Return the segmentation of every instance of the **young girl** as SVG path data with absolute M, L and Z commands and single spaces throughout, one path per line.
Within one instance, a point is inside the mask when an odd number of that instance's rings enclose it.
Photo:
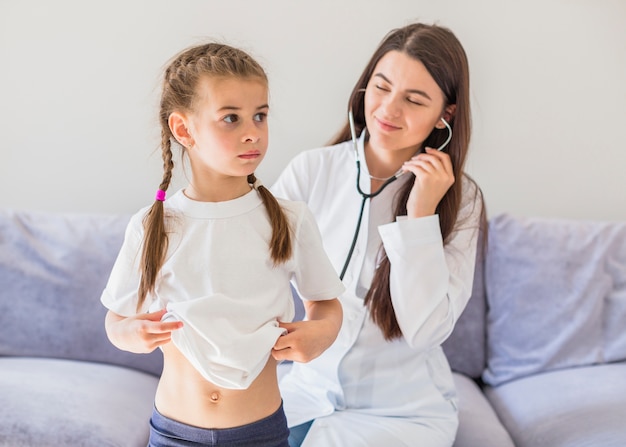
M 288 432 L 277 383 L 276 360 L 271 356 L 272 350 L 283 358 L 306 362 L 318 356 L 335 340 L 343 317 L 337 297 L 344 289 L 325 253 L 312 215 L 303 203 L 279 201 L 253 176 L 268 146 L 268 82 L 262 67 L 243 51 L 224 45 L 212 43 L 184 50 L 165 69 L 160 112 L 164 173 L 154 204 L 131 217 L 125 239 L 101 299 L 108 310 L 105 325 L 110 341 L 120 349 L 140 353 L 149 352 L 160 346 L 164 356 L 164 367 L 156 393 L 150 433 L 150 446 L 287 446 Z M 190 161 L 191 180 L 188 186 L 165 200 L 173 169 L 173 147 L 179 145 Z M 294 310 L 290 286 L 291 278 L 304 298 L 308 321 L 292 324 Z

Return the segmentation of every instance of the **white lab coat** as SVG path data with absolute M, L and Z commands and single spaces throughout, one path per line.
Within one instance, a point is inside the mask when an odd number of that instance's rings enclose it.
M 405 174 L 380 195 L 366 203 L 361 228 L 353 255 L 343 281 L 347 291 L 340 297 L 344 312 L 343 326 L 335 343 L 320 357 L 307 364 L 296 363 L 280 384 L 289 426 L 295 426 L 316 418 L 302 446 L 347 447 L 382 445 L 388 447 L 421 445 L 430 447 L 452 445 L 458 424 L 456 394 L 449 365 L 440 345 L 448 337 L 471 295 L 481 202 L 472 183 L 464 179 L 464 191 L 458 227 L 444 248 L 437 215 L 416 219 L 396 218 L 392 210 L 394 194 L 411 176 Z M 362 199 L 356 190 L 356 172 L 353 145 L 348 141 L 335 146 L 305 151 L 292 160 L 271 189 L 276 196 L 306 202 L 315 216 L 322 235 L 324 246 L 337 272 L 342 269 L 352 240 Z M 391 294 L 396 315 L 404 337 L 390 342 L 386 341 L 362 304 L 373 275 L 381 239 L 391 263 Z M 358 145 L 361 162 L 361 189 L 370 192 L 369 173 L 364 160 L 362 135 Z

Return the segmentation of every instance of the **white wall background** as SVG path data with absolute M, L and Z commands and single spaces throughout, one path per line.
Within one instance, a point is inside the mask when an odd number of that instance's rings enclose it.
M 387 31 L 417 19 L 449 26 L 463 43 L 470 60 L 474 131 L 468 169 L 484 190 L 490 215 L 502 213 L 583 219 L 626 220 L 626 2 L 622 0 L 320 0 L 306 3 L 292 0 L 247 1 L 145 0 L 94 2 L 63 0 L 0 0 L 0 207 L 42 211 L 131 213 L 152 201 L 162 174 L 156 120 L 159 81 L 164 63 L 182 48 L 212 38 L 245 48 L 263 64 L 269 74 L 271 91 L 270 150 L 258 174 L 270 185 L 291 157 L 300 151 L 326 143 L 342 122 L 349 92 L 373 50 Z M 185 183 L 180 177 L 175 187 Z

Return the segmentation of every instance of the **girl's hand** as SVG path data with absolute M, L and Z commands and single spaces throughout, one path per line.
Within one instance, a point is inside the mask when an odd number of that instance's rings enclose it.
M 415 176 L 415 181 L 407 202 L 407 214 L 409 218 L 423 217 L 434 214 L 439 203 L 450 187 L 454 184 L 455 180 L 452 164 L 448 154 L 431 148 L 426 148 L 425 153 L 421 153 L 415 156 L 403 164 L 402 170 L 412 172 Z
M 135 353 L 148 353 L 153 351 L 158 347 L 170 342 L 172 331 L 179 329 L 184 325 L 181 321 L 169 322 L 161 322 L 161 319 L 167 310 L 163 309 L 156 312 L 140 314 L 130 317 L 124 317 L 110 311 L 106 314 L 105 325 L 108 338 L 119 349 Z
M 290 323 L 279 323 L 279 327 L 283 328 L 287 330 L 287 334 L 279 337 L 272 350 L 272 356 L 277 360 L 290 360 L 303 363 L 309 362 L 323 353 L 334 341 L 338 332 L 335 328 L 326 321 L 318 320 L 312 321 L 302 321 Z
M 290 360 L 305 363 L 317 358 L 334 342 L 339 332 L 342 321 L 342 306 L 336 298 L 328 301 L 305 301 L 304 304 L 309 320 L 290 323 L 279 323 L 279 327 L 286 329 L 288 333 L 278 338 L 272 350 L 272 356 L 277 360 Z

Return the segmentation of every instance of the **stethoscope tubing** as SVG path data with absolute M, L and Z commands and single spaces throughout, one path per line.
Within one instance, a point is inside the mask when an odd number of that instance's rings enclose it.
M 357 168 L 356 187 L 358 192 L 362 198 L 359 214 L 354 234 L 350 248 L 340 275 L 340 280 L 343 280 L 344 277 L 355 248 L 359 233 L 365 206 L 367 200 L 375 197 L 381 193 L 385 188 L 396 180 L 397 180 L 400 175 L 394 176 L 386 180 L 376 192 L 372 193 L 364 193 L 360 186 L 360 175 L 361 171 L 360 162 L 357 158 L 356 163 Z
M 349 250 L 341 272 L 339 278 L 343 280 L 355 248 L 361 225 L 366 201 L 375 197 L 381 193 L 386 188 L 407 171 L 400 171 L 385 181 L 378 190 L 372 193 L 366 193 L 362 191 L 360 184 L 361 171 L 357 140 L 353 114 L 351 108 L 348 112 L 349 125 L 351 134 L 351 138 L 355 153 L 357 170 L 356 183 L 356 187 L 357 191 L 362 198 L 360 210 L 351 245 Z M 442 145 L 437 150 L 441 151 L 450 141 L 452 137 L 452 130 L 450 125 L 442 117 L 441 119 L 449 132 L 448 137 Z

